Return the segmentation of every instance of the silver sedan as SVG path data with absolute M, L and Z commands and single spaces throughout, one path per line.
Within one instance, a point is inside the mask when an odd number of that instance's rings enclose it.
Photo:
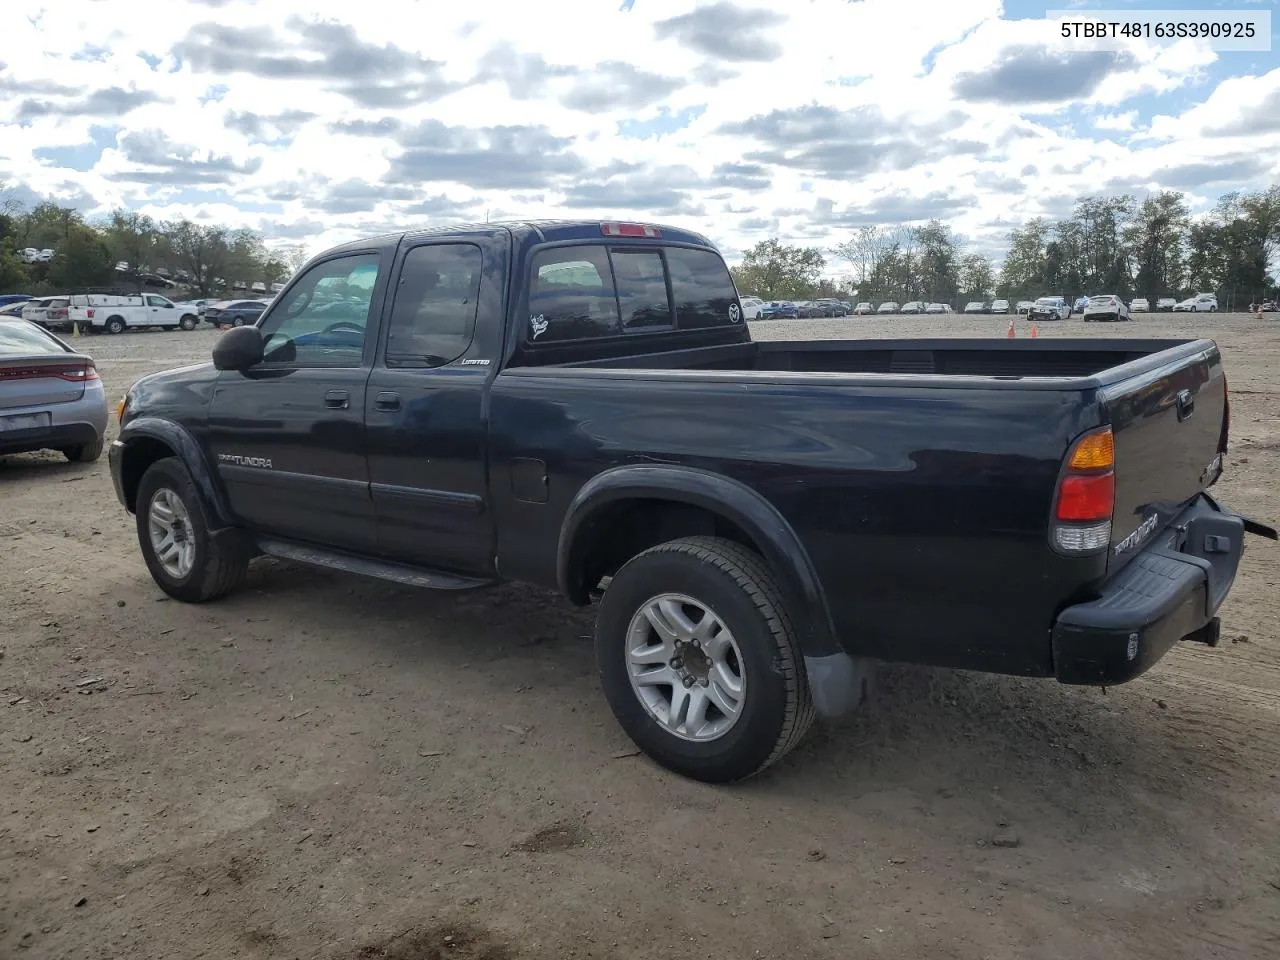
M 0 318 L 0 455 L 50 449 L 62 452 L 71 461 L 89 462 L 101 457 L 108 419 L 108 407 L 103 385 L 92 359 L 76 351 L 59 338 L 28 320 Z

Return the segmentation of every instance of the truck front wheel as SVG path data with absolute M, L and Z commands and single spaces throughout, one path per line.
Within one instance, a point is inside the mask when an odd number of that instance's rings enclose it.
M 136 525 L 140 548 L 149 571 L 159 587 L 170 596 L 186 602 L 201 602 L 221 597 L 239 585 L 247 571 L 248 553 L 234 530 L 217 533 L 211 531 L 203 501 L 185 465 L 175 456 L 155 461 L 140 479 L 136 501 Z
M 682 775 L 714 784 L 750 777 L 786 754 L 800 741 L 815 717 L 800 652 L 777 579 L 757 553 L 727 539 L 697 536 L 656 545 L 633 558 L 616 573 L 601 599 L 594 642 L 603 689 L 618 722 L 642 751 L 662 765 Z

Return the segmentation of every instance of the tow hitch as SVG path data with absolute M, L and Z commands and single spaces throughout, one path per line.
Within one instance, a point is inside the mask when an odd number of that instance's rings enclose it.
M 1215 616 L 1203 626 L 1182 638 L 1184 641 L 1202 643 L 1211 647 L 1218 647 L 1221 631 L 1221 619 Z

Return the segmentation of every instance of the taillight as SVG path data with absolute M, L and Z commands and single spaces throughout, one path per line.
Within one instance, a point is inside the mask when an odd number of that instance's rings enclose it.
M 86 311 L 86 315 L 88 319 L 93 319 L 95 316 L 95 308 L 88 308 Z
M 91 364 L 84 364 L 71 367 L 63 368 L 59 370 L 57 375 L 62 379 L 74 382 L 81 382 L 94 381 L 100 379 L 95 367 Z
M 1106 548 L 1110 542 L 1115 500 L 1115 465 L 1114 436 L 1110 426 L 1105 426 L 1084 434 L 1075 441 L 1066 459 L 1065 469 L 1058 486 L 1053 513 L 1052 542 L 1060 552 L 1070 554 L 1093 553 Z
M 660 238 L 660 231 L 656 228 L 645 224 L 631 223 L 606 222 L 601 224 L 602 234 L 606 236 Z
M 100 379 L 94 365 L 81 363 L 67 366 L 15 366 L 0 368 L 0 382 L 11 382 L 19 380 L 40 379 L 61 379 L 73 382 L 84 382 Z

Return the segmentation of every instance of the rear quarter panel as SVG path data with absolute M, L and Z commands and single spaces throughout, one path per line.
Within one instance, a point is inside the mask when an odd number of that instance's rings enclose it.
M 1062 458 L 1072 437 L 1096 424 L 1097 408 L 1069 390 L 893 385 L 888 378 L 757 374 L 745 383 L 741 373 L 596 371 L 516 368 L 494 379 L 490 409 L 491 467 L 499 562 L 504 576 L 554 585 L 555 553 L 561 522 L 576 491 L 597 472 L 626 463 L 684 464 L 727 475 L 753 488 L 778 509 L 801 538 L 822 581 L 836 630 L 850 653 L 1037 676 L 1051 670 L 1049 636 L 1053 613 L 1100 576 L 1104 559 L 1068 560 L 1050 551 L 1046 535 L 1047 519 Z M 549 483 L 547 503 L 529 503 L 513 498 L 511 462 L 519 458 L 546 461 Z

